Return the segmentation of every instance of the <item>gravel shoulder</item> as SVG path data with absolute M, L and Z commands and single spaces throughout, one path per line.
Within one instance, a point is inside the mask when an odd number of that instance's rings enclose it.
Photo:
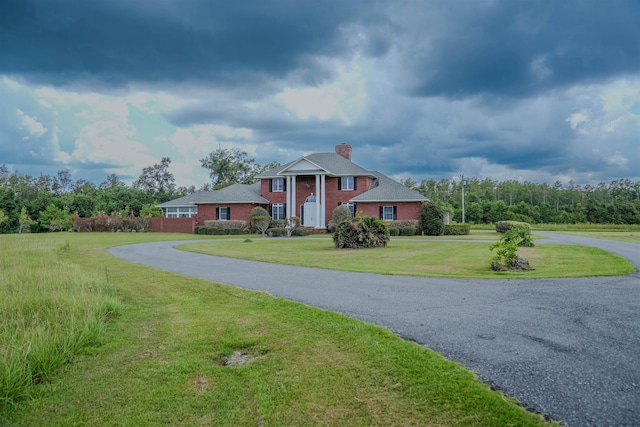
M 389 328 L 404 338 L 428 347 L 476 372 L 482 380 L 520 401 L 526 407 L 572 426 L 637 425 L 640 415 L 640 365 L 637 358 L 640 350 L 640 245 L 636 244 L 552 233 L 535 232 L 548 238 L 535 241 L 542 244 L 562 243 L 596 246 L 629 259 L 637 268 L 631 276 L 570 279 L 503 280 L 475 280 L 389 276 L 295 267 L 217 257 L 175 250 L 173 246 L 187 241 L 147 243 L 109 248 L 110 254 L 129 261 L 176 273 L 260 291 L 340 313 Z

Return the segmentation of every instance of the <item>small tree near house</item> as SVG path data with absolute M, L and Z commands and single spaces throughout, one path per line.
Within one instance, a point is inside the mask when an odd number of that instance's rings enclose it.
M 271 222 L 271 218 L 268 212 L 264 208 L 256 207 L 251 210 L 250 215 L 250 221 L 252 228 L 259 232 L 264 236 Z

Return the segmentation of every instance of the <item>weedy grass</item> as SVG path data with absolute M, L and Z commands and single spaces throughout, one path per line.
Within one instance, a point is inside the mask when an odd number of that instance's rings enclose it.
M 236 426 L 261 425 L 341 425 L 360 426 L 383 425 L 544 425 L 544 420 L 478 380 L 471 372 L 420 345 L 402 340 L 388 330 L 337 314 L 263 294 L 170 273 L 122 261 L 105 253 L 106 246 L 156 240 L 172 240 L 194 238 L 186 235 L 116 233 L 106 234 L 57 234 L 0 237 L 0 245 L 12 261 L 1 264 L 12 271 L 3 284 L 3 298 L 24 287 L 12 302 L 2 306 L 21 314 L 3 325 L 3 349 L 26 345 L 26 340 L 6 347 L 6 335 L 16 340 L 33 324 L 61 322 L 72 313 L 75 320 L 57 327 L 66 339 L 48 339 L 56 330 L 42 329 L 36 335 L 46 341 L 44 354 L 66 348 L 64 365 L 46 363 L 48 372 L 37 380 L 28 380 L 22 395 L 31 399 L 16 399 L 0 408 L 0 424 L 16 426 L 49 425 L 205 425 Z M 85 324 L 101 324 L 83 340 L 79 320 L 86 317 Z M 20 361 L 2 374 L 20 371 Z M 8 356 L 20 353 L 3 352 L 3 364 Z
M 632 264 L 623 258 L 599 249 L 574 245 L 539 245 L 533 248 L 519 248 L 518 255 L 529 259 L 535 270 L 518 272 L 494 272 L 489 268 L 493 253 L 489 250 L 490 243 L 481 241 L 457 242 L 421 237 L 399 239 L 393 238 L 386 248 L 358 249 L 336 249 L 330 240 L 258 239 L 250 247 L 236 240 L 232 241 L 182 244 L 176 247 L 180 249 L 213 255 L 283 264 L 358 272 L 370 272 L 379 274 L 491 279 L 500 278 L 550 278 L 622 275 L 630 274 L 635 270 Z

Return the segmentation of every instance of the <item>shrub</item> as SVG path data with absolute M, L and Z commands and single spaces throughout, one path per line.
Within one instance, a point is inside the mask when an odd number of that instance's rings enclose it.
M 214 227 L 226 229 L 232 229 L 238 228 L 243 230 L 243 233 L 249 233 L 249 228 L 246 221 L 240 220 L 204 220 L 204 225 Z
M 287 235 L 287 231 L 285 228 L 281 228 L 277 227 L 279 228 L 272 228 L 268 229 L 267 235 L 270 237 L 282 237 Z
M 408 226 L 410 227 L 404 227 L 399 230 L 399 234 L 402 236 L 415 236 L 416 234 L 416 228 L 412 226 Z
M 425 202 L 422 206 L 420 214 L 420 222 L 422 230 L 425 235 L 442 235 L 444 232 L 444 227 L 443 212 L 441 208 L 434 203 L 430 202 Z
M 531 227 L 528 223 L 524 222 L 514 221 L 500 221 L 496 223 L 496 232 L 504 233 L 512 229 L 521 229 L 529 231 Z
M 334 208 L 332 213 L 332 217 L 327 226 L 329 232 L 333 233 L 336 229 L 339 224 L 346 220 L 351 220 L 352 216 L 351 212 L 347 206 L 341 205 Z
M 224 230 L 226 230 L 227 234 L 232 235 L 238 235 L 245 234 L 246 232 L 244 229 L 240 228 L 228 228 Z
M 468 224 L 447 224 L 444 228 L 444 235 L 466 235 L 470 234 L 470 225 Z
M 500 270 L 504 268 L 511 268 L 517 265 L 523 265 L 530 269 L 528 261 L 521 259 L 517 256 L 518 247 L 523 246 L 535 246 L 531 240 L 530 231 L 527 230 L 514 228 L 506 232 L 499 240 L 490 246 L 491 251 L 496 250 L 496 254 L 493 259 L 492 268 L 495 270 Z M 525 261 L 519 263 L 518 260 Z
M 389 240 L 389 232 L 386 223 L 378 218 L 366 217 L 361 218 L 357 218 L 351 221 L 344 221 L 339 224 L 333 234 L 334 245 L 338 248 L 350 248 L 354 249 L 359 248 L 386 247 Z
M 296 228 L 291 232 L 292 236 L 308 236 L 309 234 L 309 233 L 305 228 L 299 227 L 300 228 Z
M 389 235 L 392 236 L 399 236 L 400 234 L 400 229 L 398 228 L 389 228 Z
M 269 228 L 285 228 L 286 226 L 286 219 L 277 220 L 275 219 L 271 219 L 269 226 Z

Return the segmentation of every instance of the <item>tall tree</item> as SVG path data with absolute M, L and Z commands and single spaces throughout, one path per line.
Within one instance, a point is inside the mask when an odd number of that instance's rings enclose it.
M 209 170 L 209 174 L 215 189 L 219 189 L 235 183 L 251 184 L 255 182 L 255 176 L 261 171 L 261 167 L 255 163 L 255 159 L 249 157 L 246 152 L 236 148 L 228 149 L 218 148 L 206 157 L 200 160 L 202 167 Z
M 148 167 L 145 167 L 137 180 L 133 182 L 133 187 L 142 191 L 153 197 L 159 202 L 164 202 L 172 199 L 176 192 L 176 188 L 174 175 L 169 170 L 171 159 L 168 157 L 162 157 L 161 162 Z

